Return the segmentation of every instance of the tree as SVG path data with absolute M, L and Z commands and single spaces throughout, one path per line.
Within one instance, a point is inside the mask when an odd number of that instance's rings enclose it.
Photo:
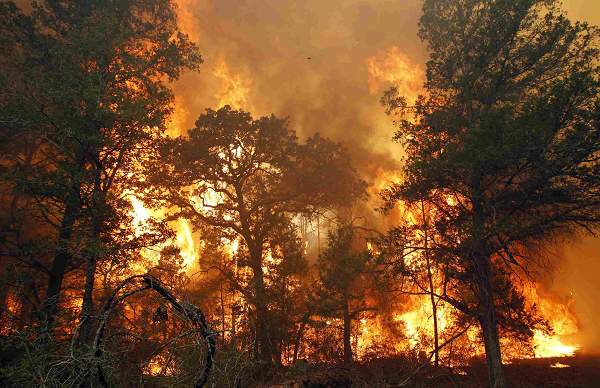
M 286 224 L 293 215 L 301 213 L 315 213 L 329 206 L 351 203 L 364 192 L 364 183 L 358 179 L 351 166 L 348 151 L 341 145 L 316 135 L 307 139 L 306 144 L 299 144 L 295 133 L 288 128 L 287 121 L 271 116 L 254 120 L 248 112 L 232 110 L 228 105 L 216 111 L 209 109 L 200 116 L 187 138 L 165 139 L 159 155 L 148 159 L 147 198 L 157 206 L 171 207 L 169 219 L 186 218 L 199 230 L 204 229 L 204 234 L 218 233 L 218 241 L 229 242 L 240 239 L 239 251 L 247 251 L 235 265 L 240 268 L 247 267 L 251 268 L 251 291 L 229 278 L 255 309 L 257 320 L 258 341 L 261 359 L 268 365 L 273 363 L 272 348 L 268 330 L 268 303 L 264 269 L 267 241 L 274 230 Z
M 352 322 L 360 317 L 361 313 L 376 310 L 375 306 L 369 306 L 365 299 L 367 295 L 364 276 L 367 271 L 369 261 L 371 257 L 370 253 L 365 250 L 356 249 L 356 243 L 355 234 L 352 225 L 341 225 L 335 230 L 328 233 L 328 245 L 317 261 L 318 279 L 316 290 L 318 313 L 323 316 L 329 318 L 341 319 L 343 323 L 342 330 L 344 363 L 347 367 L 352 363 L 353 357 L 351 342 L 351 334 Z
M 583 23 L 570 23 L 555 1 L 522 0 L 516 1 L 486 0 L 426 1 L 423 5 L 419 36 L 428 42 L 430 60 L 427 64 L 426 96 L 421 96 L 413 107 L 392 88 L 381 100 L 391 114 L 414 114 L 414 122 L 406 115 L 399 120 L 395 139 L 402 143 L 407 153 L 404 181 L 393 185 L 383 195 L 389 208 L 399 201 L 411 204 L 422 201 L 438 215 L 430 223 L 431 232 L 438 236 L 428 246 L 455 263 L 454 275 L 469 283 L 475 303 L 468 303 L 468 297 L 445 295 L 443 299 L 464 313 L 477 319 L 482 328 L 491 387 L 505 387 L 497 322 L 499 279 L 510 282 L 505 273 L 527 274 L 534 265 L 543 265 L 544 247 L 558 237 L 589 231 L 600 222 L 599 162 L 600 146 L 598 59 L 598 30 Z
M 166 121 L 172 109 L 173 95 L 164 80 L 175 81 L 185 69 L 197 69 L 202 61 L 194 44 L 177 29 L 174 4 L 169 0 L 140 1 L 136 0 L 76 1 L 48 0 L 41 3 L 34 3 L 32 13 L 26 16 L 11 2 L 1 2 L 3 31 L 1 42 L 1 82 L 2 86 L 0 121 L 4 141 L 13 142 L 20 138 L 29 139 L 35 153 L 25 164 L 23 154 L 17 151 L 2 158 L 8 182 L 12 185 L 14 196 L 24 195 L 33 199 L 36 216 L 55 230 L 52 236 L 54 249 L 47 290 L 40 312 L 48 328 L 52 326 L 65 273 L 72 264 L 74 251 L 84 251 L 87 275 L 81 318 L 85 321 L 91 312 L 93 283 L 97 264 L 104 250 L 102 240 L 118 231 L 130 209 L 123 183 L 136 170 L 140 156 L 165 129 Z M 74 247 L 77 238 L 85 235 L 84 246 Z M 89 327 L 82 327 L 84 342 L 89 338 Z M 121 221 L 114 220 L 120 213 Z
M 298 337 L 300 333 L 298 327 L 302 325 L 303 316 L 307 313 L 306 302 L 308 295 L 309 264 L 304 251 L 305 245 L 295 225 L 291 221 L 274 230 L 270 234 L 267 246 L 269 251 L 269 257 L 265 264 L 265 280 L 268 285 L 267 292 L 271 326 L 269 330 L 274 353 L 274 360 L 277 365 L 281 365 L 283 360 L 287 360 L 286 364 L 290 363 L 290 344 L 299 342 Z

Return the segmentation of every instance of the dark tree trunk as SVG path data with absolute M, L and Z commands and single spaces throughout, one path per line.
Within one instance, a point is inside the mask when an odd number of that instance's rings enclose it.
M 79 185 L 72 189 L 69 195 L 58 235 L 58 245 L 55 251 L 48 285 L 46 295 L 41 307 L 41 318 L 45 332 L 49 333 L 53 329 L 55 314 L 56 316 L 62 283 L 67 264 L 70 258 L 69 245 L 74 225 L 79 208 L 78 203 L 78 199 Z
M 487 258 L 482 258 L 476 261 L 476 274 L 479 291 L 480 315 L 479 319 L 483 333 L 489 381 L 492 388 L 507 388 L 501 357 L 501 351 L 497 325 L 495 315 L 495 308 L 493 298 L 493 294 L 490 276 L 489 263 Z
M 92 212 L 90 238 L 87 254 L 86 280 L 84 288 L 84 292 L 80 317 L 80 328 L 78 341 L 81 348 L 87 347 L 91 339 L 93 306 L 93 293 L 95 280 L 95 276 L 98 259 L 98 245 L 100 234 L 101 225 L 104 219 L 103 215 L 106 204 L 105 197 L 102 192 L 100 178 L 100 166 L 96 166 L 96 172 L 94 180 L 94 196 L 92 206 Z
M 53 329 L 55 316 L 57 312 L 60 291 L 62 287 L 62 283 L 67 264 L 70 259 L 69 246 L 74 224 L 78 216 L 80 204 L 79 197 L 82 183 L 79 177 L 72 177 L 71 186 L 68 192 L 60 228 L 58 234 L 58 241 L 53 260 L 49 281 L 45 298 L 40 309 L 40 318 L 42 321 L 42 328 L 46 333 L 50 333 Z M 76 156 L 78 168 L 77 174 L 84 169 L 87 154 L 84 150 L 80 150 Z
M 90 343 L 91 337 L 92 316 L 93 308 L 93 290 L 97 263 L 97 259 L 95 255 L 91 255 L 87 260 L 86 279 L 82 303 L 82 307 L 80 315 L 80 325 L 78 342 L 80 347 L 85 347 Z
M 306 325 L 308 321 L 309 317 L 308 315 L 304 315 L 302 320 L 295 340 L 294 347 L 294 351 L 293 356 L 292 365 L 296 362 L 299 349 L 302 339 Z
M 434 364 L 437 369 L 439 366 L 439 340 L 437 316 L 437 308 L 434 294 L 435 294 L 431 264 L 429 248 L 428 244 L 429 240 L 428 227 L 428 220 L 423 199 L 421 201 L 422 218 L 424 235 L 424 251 L 426 260 L 429 285 L 430 299 L 432 307 L 434 334 Z
M 349 366 L 351 365 L 353 356 L 352 354 L 351 339 L 351 317 L 350 315 L 347 296 L 344 296 L 342 310 L 343 308 L 343 320 L 344 328 L 343 332 L 344 354 L 344 365 Z
M 264 278 L 262 270 L 262 250 L 256 250 L 251 253 L 253 275 L 254 297 L 254 302 L 256 310 L 257 323 L 256 327 L 257 333 L 257 337 L 259 346 L 260 358 L 267 366 L 271 366 L 273 363 L 272 347 L 270 341 L 268 319 L 268 306 L 266 298 L 266 291 L 264 282 Z
M 478 290 L 479 306 L 479 321 L 482 327 L 490 388 L 507 388 L 502 362 L 498 330 L 495 313 L 493 289 L 491 281 L 490 264 L 485 233 L 485 205 L 483 201 L 484 196 L 481 189 L 484 167 L 479 166 L 475 171 L 472 177 L 472 193 L 471 202 L 473 206 L 473 248 L 470 254 L 470 261 Z
M 27 326 L 29 326 L 30 322 L 30 317 L 32 306 L 30 300 L 29 302 L 23 294 L 20 298 L 20 308 L 19 315 L 18 330 L 21 331 Z

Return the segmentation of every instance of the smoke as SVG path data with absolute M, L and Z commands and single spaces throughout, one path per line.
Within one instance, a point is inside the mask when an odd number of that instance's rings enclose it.
M 596 354 L 600 353 L 600 323 L 598 319 L 600 315 L 600 289 L 598 279 L 600 272 L 600 238 L 591 236 L 578 240 L 571 241 L 564 244 L 562 255 L 557 262 L 549 287 L 554 294 L 565 300 L 571 299 L 574 303 L 575 311 L 580 322 L 579 332 L 573 336 L 573 340 L 581 344 L 581 351 Z M 577 20 L 583 21 L 596 26 L 600 26 L 600 3 L 583 0 L 571 0 L 562 4 L 572 21 Z
M 421 4 L 417 1 L 391 3 L 382 1 L 360 2 L 315 1 L 283 2 L 278 0 L 213 2 L 202 0 L 192 3 L 187 0 L 178 2 L 182 29 L 192 36 L 199 36 L 198 42 L 205 62 L 199 74 L 187 74 L 174 86 L 179 102 L 186 105 L 187 114 L 180 128 L 180 134 L 192 127 L 196 118 L 208 107 L 216 109 L 225 104 L 250 111 L 256 117 L 273 114 L 279 117 L 289 117 L 291 126 L 302 139 L 317 132 L 336 141 L 343 141 L 350 150 L 356 167 L 367 177 L 378 168 L 397 169 L 399 157 L 402 153 L 400 146 L 391 142 L 394 129 L 379 102 L 382 92 L 395 83 L 400 86 L 411 81 L 410 88 L 419 88 L 422 81 L 371 75 L 366 61 L 379 55 L 402 56 L 407 69 L 413 68 L 416 77 L 421 77 L 427 55 L 425 49 L 416 36 Z M 388 63 L 388 68 L 381 71 L 398 71 Z M 197 31 L 187 31 L 192 26 Z

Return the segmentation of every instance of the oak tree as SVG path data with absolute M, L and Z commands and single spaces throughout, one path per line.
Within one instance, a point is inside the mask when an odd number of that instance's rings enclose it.
M 165 206 L 171 209 L 169 219 L 185 218 L 205 233 L 218 232 L 221 240 L 232 242 L 238 238 L 241 244 L 238 249 L 248 251 L 244 260 L 238 260 L 236 266 L 251 269 L 249 283 L 252 289 L 238 287 L 256 313 L 259 351 L 261 359 L 269 366 L 273 361 L 273 352 L 269 330 L 269 302 L 264 268 L 269 239 L 296 214 L 311 214 L 339 204 L 350 204 L 364 192 L 364 184 L 351 166 L 349 154 L 343 145 L 321 137 L 317 134 L 309 138 L 301 145 L 294 131 L 289 129 L 287 120 L 272 116 L 253 119 L 249 113 L 226 106 L 216 111 L 209 109 L 199 117 L 194 128 L 189 131 L 188 136 L 165 140 L 158 155 L 148 159 L 147 199 L 155 206 Z

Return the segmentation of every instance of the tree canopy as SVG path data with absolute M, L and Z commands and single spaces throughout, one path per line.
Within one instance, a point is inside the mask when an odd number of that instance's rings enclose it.
M 130 239 L 131 205 L 126 196 L 125 178 L 137 169 L 137 159 L 165 129 L 166 121 L 172 110 L 173 94 L 164 82 L 176 80 L 186 69 L 196 70 L 202 61 L 195 45 L 178 30 L 172 1 L 111 0 L 99 2 L 50 0 L 33 4 L 31 13 L 25 14 L 12 2 L 0 2 L 3 33 L 0 41 L 1 91 L 0 117 L 2 144 L 6 149 L 1 156 L 3 188 L 11 203 L 12 229 L 6 233 L 7 254 L 19 256 L 18 248 L 29 224 L 47 230 L 46 250 L 55 251 L 52 258 L 25 258 L 50 277 L 40 316 L 52 326 L 65 273 L 86 263 L 87 279 L 82 318 L 89 314 L 94 277 L 98 260 L 109 259 L 108 252 L 121 245 L 122 260 L 135 248 L 165 240 L 164 228 L 156 231 L 150 239 Z

